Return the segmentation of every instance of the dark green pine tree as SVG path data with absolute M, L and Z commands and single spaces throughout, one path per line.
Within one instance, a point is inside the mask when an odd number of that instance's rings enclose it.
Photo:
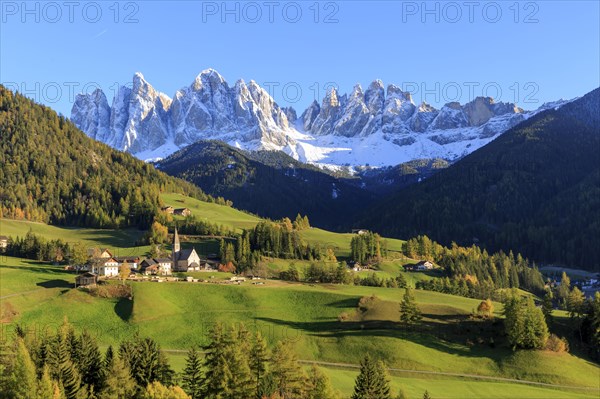
M 427 390 L 424 392 L 423 399 L 432 399 L 430 395 Z
M 182 378 L 182 385 L 187 394 L 193 399 L 202 399 L 202 379 L 203 375 L 202 370 L 202 363 L 199 352 L 195 348 L 191 348 L 188 352 L 185 369 Z
M 367 354 L 361 362 L 360 372 L 356 379 L 352 399 L 391 399 L 389 382 L 385 368 L 381 362 L 374 360 Z
M 61 384 L 67 399 L 77 399 L 81 390 L 81 377 L 74 364 L 71 358 L 69 343 L 67 340 L 67 336 L 62 330 L 53 339 L 48 348 L 47 361 L 51 372 L 51 376 Z
M 233 399 L 242 398 L 252 398 L 254 390 L 252 384 L 252 378 L 248 359 L 249 347 L 248 332 L 242 324 L 237 331 L 233 326 L 226 336 L 226 356 L 229 372 L 230 370 L 230 380 L 228 381 L 227 398 Z
M 92 392 L 99 392 L 102 388 L 104 384 L 103 365 L 102 357 L 97 343 L 93 337 L 85 330 L 78 339 L 79 347 L 78 369 L 82 377 L 82 381 L 88 388 Z
M 421 313 L 416 303 L 416 301 L 411 289 L 407 287 L 404 294 L 403 299 L 400 304 L 400 320 L 403 324 L 408 325 L 412 325 L 417 323 L 422 319 Z
M 552 322 L 553 302 L 553 295 L 551 290 L 547 290 L 542 303 L 542 311 L 544 315 L 546 322 L 548 325 Z
M 109 369 L 112 363 L 112 361 L 114 357 L 114 350 L 111 344 L 107 349 L 105 353 L 104 361 L 103 362 L 103 367 L 106 369 L 104 370 Z
M 203 366 L 206 371 L 202 380 L 202 399 L 220 399 L 225 397 L 224 394 L 226 391 L 230 377 L 230 373 L 227 361 L 227 352 L 225 335 L 223 325 L 217 322 L 210 332 L 210 341 L 208 345 L 204 347 L 205 355 Z
M 254 337 L 250 351 L 249 358 L 249 363 L 254 385 L 256 388 L 256 397 L 261 399 L 260 388 L 263 380 L 267 372 L 267 367 L 270 354 L 266 342 L 259 331 L 257 331 Z

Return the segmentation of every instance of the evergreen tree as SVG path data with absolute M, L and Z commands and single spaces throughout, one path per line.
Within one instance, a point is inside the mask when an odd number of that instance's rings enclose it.
M 220 399 L 225 397 L 224 394 L 226 390 L 230 375 L 226 354 L 226 339 L 223 324 L 217 323 L 212 329 L 210 333 L 210 340 L 208 345 L 203 348 L 205 352 L 204 365 L 205 373 L 202 382 L 202 399 Z
M 548 289 L 545 294 L 543 298 L 542 307 L 542 311 L 544 315 L 547 324 L 550 324 L 552 322 L 553 302 L 553 296 L 552 291 Z
M 52 380 L 47 366 L 45 366 L 42 371 L 40 379 L 37 381 L 36 394 L 36 399 L 41 399 L 52 398 L 54 393 L 54 383 Z
M 561 304 L 565 309 L 566 307 L 566 303 L 568 299 L 571 289 L 571 284 L 569 276 L 564 272 L 563 272 L 561 277 L 561 281 L 559 287 L 558 285 L 557 293 L 558 299 Z
M 180 388 L 176 386 L 172 387 L 166 387 L 158 381 L 155 381 L 147 386 L 144 391 L 141 395 L 141 399 L 189 399 L 189 396 Z
M 97 344 L 95 340 L 87 331 L 83 331 L 78 341 L 79 349 L 80 353 L 77 360 L 78 369 L 82 377 L 82 383 L 88 386 L 88 388 L 94 392 L 99 392 L 104 384 L 103 365 L 101 354 Z
M 193 399 L 201 399 L 202 377 L 202 362 L 199 353 L 195 348 L 191 348 L 186 359 L 186 366 L 182 378 L 182 385 L 189 396 Z
M 412 289 L 407 287 L 404 294 L 403 299 L 400 304 L 400 320 L 403 324 L 408 325 L 412 325 L 417 323 L 422 319 L 421 313 L 416 303 L 416 301 L 412 292 Z
M 24 342 L 21 338 L 18 338 L 16 342 L 16 355 L 12 374 L 14 383 L 12 393 L 14 399 L 36 399 L 37 385 L 37 379 L 35 366 Z
M 391 399 L 389 383 L 385 369 L 382 363 L 374 360 L 368 355 L 366 355 L 361 362 L 359 374 L 356 379 L 352 399 Z
M 307 381 L 306 386 L 306 394 L 305 399 L 337 399 L 339 397 L 332 387 L 329 379 L 317 366 L 313 365 L 308 373 Z
M 506 300 L 504 307 L 505 326 L 509 341 L 514 348 L 533 349 L 540 349 L 544 347 L 549 335 L 548 330 L 542 310 L 536 307 L 531 297 L 523 298 L 514 295 Z
M 113 356 L 110 360 L 106 372 L 105 386 L 98 399 L 129 399 L 134 397 L 137 390 L 137 386 L 136 382 L 132 376 L 129 367 L 117 356 Z
M 62 388 L 67 399 L 77 399 L 82 387 L 81 377 L 71 356 L 71 349 L 68 336 L 72 336 L 72 327 L 65 321 L 58 333 L 51 340 L 48 347 L 47 360 L 51 376 L 60 383 L 61 388 Z
M 567 297 L 566 307 L 568 312 L 571 319 L 580 319 L 584 312 L 584 306 L 585 298 L 583 294 L 578 287 L 574 287 Z
M 260 389 L 261 383 L 267 373 L 268 367 L 267 369 L 270 354 L 266 342 L 259 331 L 257 331 L 254 337 L 250 351 L 249 358 L 249 365 L 254 385 L 256 388 L 256 397 L 260 399 Z
M 302 396 L 304 384 L 304 378 L 302 369 L 299 364 L 295 353 L 289 341 L 279 341 L 276 345 L 273 351 L 271 361 L 271 374 L 274 380 L 279 395 L 284 398 L 297 398 Z
M 423 399 L 432 399 L 428 391 L 427 390 L 424 392 Z

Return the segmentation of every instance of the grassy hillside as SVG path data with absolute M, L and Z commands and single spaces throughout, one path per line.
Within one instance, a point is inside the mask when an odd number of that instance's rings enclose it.
M 38 329 L 55 328 L 65 316 L 79 328 L 88 328 L 104 345 L 113 344 L 137 331 L 157 339 L 163 348 L 184 350 L 193 344 L 206 344 L 207 332 L 216 321 L 231 323 L 243 322 L 251 329 L 260 329 L 270 342 L 282 339 L 291 339 L 302 359 L 357 364 L 363 354 L 368 352 L 385 360 L 390 367 L 413 370 L 426 370 L 525 379 L 557 384 L 597 387 L 599 367 L 572 355 L 541 352 L 513 352 L 503 347 L 491 348 L 485 343 L 477 343 L 476 327 L 468 322 L 467 316 L 479 301 L 426 291 L 416 291 L 416 297 L 425 317 L 426 330 L 421 332 L 406 331 L 396 323 L 398 304 L 404 291 L 397 289 L 328 285 L 302 285 L 268 280 L 265 286 L 256 286 L 248 282 L 240 286 L 184 283 L 134 283 L 134 301 L 96 298 L 81 291 L 70 289 L 74 275 L 60 269 L 41 264 L 3 257 L 0 267 L 0 299 L 3 323 L 22 323 Z M 360 297 L 374 294 L 381 299 L 381 304 L 359 322 L 339 322 L 337 318 L 342 312 L 354 312 Z M 489 382 L 468 382 L 467 387 L 474 397 L 481 397 L 495 385 Z M 357 372 L 334 369 L 331 373 L 340 388 L 347 390 L 346 382 Z M 400 377 L 421 381 L 410 388 L 416 392 L 431 380 L 432 376 L 408 375 L 401 373 Z M 465 386 L 463 381 L 453 379 L 457 385 L 449 384 L 455 398 Z M 537 389 L 507 384 L 523 394 Z M 455 320 L 461 320 L 469 331 L 457 331 Z M 432 388 L 438 384 L 440 393 L 443 382 L 433 382 Z M 502 307 L 496 303 L 497 314 Z M 467 339 L 473 340 L 474 344 L 467 344 Z
M 59 238 L 67 242 L 75 242 L 79 241 L 83 242 L 90 247 L 95 247 L 110 248 L 118 256 L 123 256 L 131 254 L 144 254 L 149 250 L 149 246 L 136 246 L 136 243 L 146 232 L 135 229 L 101 229 L 55 226 L 42 223 L 7 219 L 0 219 L 0 235 L 12 236 L 13 238 L 19 236 L 23 237 L 30 231 L 38 235 L 48 239 L 54 239 Z

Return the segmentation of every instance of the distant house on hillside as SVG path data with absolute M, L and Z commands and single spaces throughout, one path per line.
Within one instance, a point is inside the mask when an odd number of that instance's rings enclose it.
M 4 249 L 7 248 L 8 244 L 8 237 L 4 235 L 0 236 L 0 249 Z
M 174 208 L 171 206 L 166 206 L 161 208 L 161 211 L 165 212 L 169 214 L 173 214 L 174 212 Z
M 421 261 L 416 264 L 408 264 L 403 266 L 406 272 L 407 271 L 423 271 L 432 270 L 434 266 L 432 262 L 426 261 Z
M 190 209 L 186 208 L 176 208 L 178 209 L 174 209 L 173 213 L 176 215 L 178 215 L 186 217 L 191 215 L 192 213 Z
M 360 235 L 368 233 L 368 230 L 366 229 L 352 229 L 352 234 L 358 234 Z
M 87 272 L 85 273 L 77 276 L 75 280 L 76 281 L 75 286 L 77 287 L 94 285 L 97 284 L 97 277 L 98 277 L 95 273 Z

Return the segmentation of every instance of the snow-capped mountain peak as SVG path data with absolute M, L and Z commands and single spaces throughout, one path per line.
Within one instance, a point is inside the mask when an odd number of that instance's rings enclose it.
M 143 159 L 161 158 L 200 139 L 218 139 L 248 150 L 264 149 L 284 151 L 299 160 L 327 166 L 349 165 L 354 166 L 369 164 L 375 166 L 393 165 L 419 158 L 440 158 L 454 160 L 475 150 L 537 111 L 525 112 L 514 104 L 497 102 L 488 97 L 478 97 L 464 105 L 454 102 L 447 103 L 439 110 L 424 102 L 417 106 L 413 101 L 411 94 L 392 84 L 385 86 L 381 80 L 373 80 L 365 90 L 357 84 L 349 94 L 340 94 L 336 88 L 331 88 L 320 103 L 314 100 L 298 118 L 293 107 L 281 108 L 264 88 L 251 79 L 248 83 L 240 79 L 232 87 L 215 69 L 206 69 L 199 73 L 190 85 L 179 89 L 172 98 L 154 89 L 139 72 L 134 74 L 131 87 L 119 87 L 110 107 L 105 95 L 101 90 L 77 96 L 71 112 L 71 120 L 87 134 L 116 148 L 130 152 Z

